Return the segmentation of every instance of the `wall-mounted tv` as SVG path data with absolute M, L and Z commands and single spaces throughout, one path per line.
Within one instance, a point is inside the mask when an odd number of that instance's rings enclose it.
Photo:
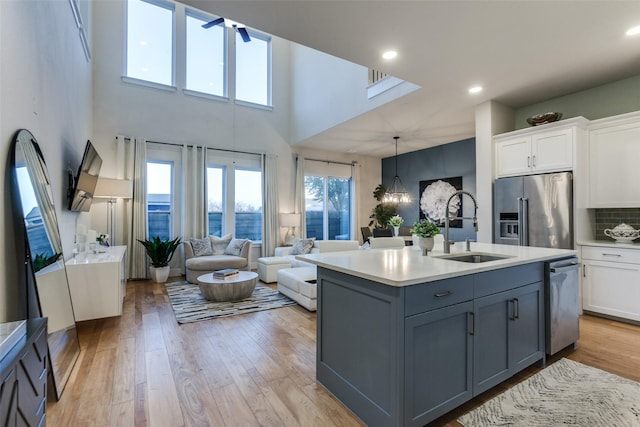
M 88 140 L 86 144 L 82 160 L 77 175 L 70 180 L 69 203 L 69 209 L 73 211 L 79 211 L 88 212 L 90 208 L 102 163 L 101 158 L 90 141 Z

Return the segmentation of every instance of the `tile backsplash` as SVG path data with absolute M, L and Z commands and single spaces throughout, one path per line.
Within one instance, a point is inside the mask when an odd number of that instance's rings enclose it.
M 635 229 L 640 229 L 640 208 L 611 208 L 607 209 L 596 209 L 595 212 L 596 231 L 595 236 L 597 240 L 609 240 L 611 239 L 604 234 L 604 230 L 608 228 L 611 229 L 623 222 L 631 226 Z

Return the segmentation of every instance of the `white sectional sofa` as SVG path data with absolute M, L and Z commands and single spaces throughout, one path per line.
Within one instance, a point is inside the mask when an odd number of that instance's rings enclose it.
M 296 259 L 294 255 L 290 255 L 291 247 L 278 247 L 275 252 L 276 257 L 265 257 L 258 259 L 258 273 L 261 280 L 269 283 L 277 280 L 277 290 L 292 299 L 308 310 L 315 311 L 317 306 L 316 265 Z M 311 253 L 320 253 L 355 250 L 359 250 L 359 242 L 355 240 L 320 240 L 315 242 Z

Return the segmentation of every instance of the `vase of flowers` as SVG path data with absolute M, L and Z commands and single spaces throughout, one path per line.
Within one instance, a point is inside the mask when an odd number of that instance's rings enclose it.
M 401 225 L 402 225 L 404 221 L 402 217 L 401 216 L 396 214 L 390 218 L 388 223 L 393 227 L 393 232 L 396 238 L 399 234 L 399 229 Z
M 427 255 L 428 251 L 432 250 L 434 246 L 434 236 L 440 233 L 440 229 L 437 224 L 436 224 L 426 219 L 415 222 L 410 230 L 410 232 L 418 237 L 418 245 L 423 254 L 423 255 Z

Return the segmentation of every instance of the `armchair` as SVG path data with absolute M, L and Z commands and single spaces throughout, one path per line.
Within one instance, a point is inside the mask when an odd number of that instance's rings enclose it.
M 245 240 L 242 243 L 237 239 L 231 241 L 224 253 L 209 255 L 196 256 L 191 241 L 183 241 L 185 257 L 185 272 L 187 281 L 191 283 L 197 283 L 197 277 L 204 274 L 213 272 L 220 269 L 231 268 L 248 271 L 250 270 L 250 260 L 251 240 Z M 230 248 L 232 244 L 241 244 L 238 256 Z

